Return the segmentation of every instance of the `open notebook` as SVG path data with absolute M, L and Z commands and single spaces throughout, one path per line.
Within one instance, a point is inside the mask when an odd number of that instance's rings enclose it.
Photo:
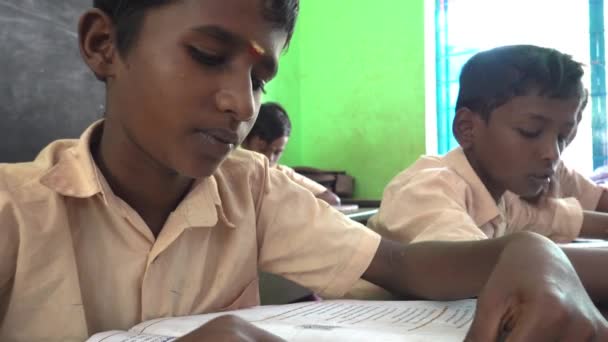
M 288 341 L 312 341 L 316 342 L 333 341 L 429 341 L 441 342 L 462 341 L 473 318 L 475 307 L 475 299 L 447 302 L 425 301 L 380 301 L 332 300 L 272 306 L 263 306 L 228 312 L 171 318 L 163 318 L 140 323 L 127 331 L 111 331 L 97 334 L 88 339 L 87 342 L 167 342 L 184 335 L 213 318 L 227 314 L 235 314 L 259 327 L 277 335 Z

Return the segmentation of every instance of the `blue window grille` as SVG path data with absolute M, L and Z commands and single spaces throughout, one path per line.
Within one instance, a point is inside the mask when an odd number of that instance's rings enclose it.
M 590 97 L 590 103 L 592 107 L 593 161 L 593 165 L 594 169 L 608 165 L 607 137 L 606 89 L 605 51 L 604 18 L 604 0 L 589 0 L 590 29 L 591 81 Z

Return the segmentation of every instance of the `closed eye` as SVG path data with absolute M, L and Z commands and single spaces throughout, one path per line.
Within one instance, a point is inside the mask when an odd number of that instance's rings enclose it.
M 254 91 L 260 91 L 264 94 L 266 94 L 266 92 L 265 88 L 266 82 L 260 79 L 253 76 L 252 77 L 252 87 Z
M 516 130 L 520 133 L 519 134 L 526 138 L 532 139 L 537 137 L 540 136 L 541 132 L 541 130 L 536 130 L 532 131 L 523 129 L 518 129 Z
M 201 50 L 192 46 L 187 46 L 187 50 L 192 59 L 198 63 L 204 66 L 213 67 L 221 66 L 226 63 L 228 57 L 208 53 Z M 255 91 L 260 91 L 265 94 L 266 94 L 265 86 L 266 82 L 252 75 L 252 89 Z
M 219 66 L 225 63 L 226 57 L 218 55 L 211 54 L 203 51 L 191 46 L 188 46 L 187 49 L 190 56 L 198 63 L 205 66 Z

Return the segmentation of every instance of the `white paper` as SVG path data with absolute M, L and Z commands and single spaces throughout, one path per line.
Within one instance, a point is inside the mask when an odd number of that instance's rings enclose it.
M 356 204 L 342 204 L 340 205 L 334 205 L 333 207 L 339 211 L 346 213 L 354 211 L 359 209 L 359 206 Z
M 368 341 L 372 340 L 385 341 L 403 341 L 404 337 L 409 341 L 462 341 L 473 318 L 475 307 L 475 300 L 466 300 L 450 302 L 415 301 L 369 301 L 347 300 L 327 300 L 329 301 L 310 302 L 276 306 L 264 306 L 228 312 L 172 318 L 163 318 L 141 323 L 132 328 L 129 332 L 169 336 L 182 336 L 210 320 L 221 315 L 234 314 L 260 327 L 289 341 Z
M 94 335 L 85 342 L 167 342 L 172 341 L 176 339 L 176 337 L 171 337 L 155 335 L 141 334 L 129 332 L 121 331 L 109 331 Z

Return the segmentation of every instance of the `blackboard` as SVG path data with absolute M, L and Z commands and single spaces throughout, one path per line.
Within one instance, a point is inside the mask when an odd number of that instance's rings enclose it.
M 32 160 L 42 148 L 55 139 L 78 137 L 87 126 L 103 114 L 103 83 L 97 81 L 81 59 L 79 52 L 77 38 L 77 25 L 80 14 L 92 5 L 92 0 L 0 0 L 0 162 L 11 162 Z

